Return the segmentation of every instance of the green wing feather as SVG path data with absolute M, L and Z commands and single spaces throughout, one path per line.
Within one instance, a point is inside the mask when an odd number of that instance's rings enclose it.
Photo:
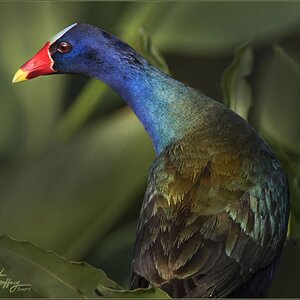
M 208 122 L 196 131 L 170 146 L 156 158 L 149 177 L 149 184 L 141 211 L 137 232 L 136 250 L 132 266 L 133 277 L 132 286 L 142 278 L 163 289 L 176 297 L 222 297 L 227 296 L 249 279 L 256 272 L 269 265 L 279 254 L 285 239 L 289 206 L 287 181 L 280 165 L 267 146 L 256 134 L 250 125 L 233 113 L 218 105 L 214 112 L 214 119 L 210 118 Z

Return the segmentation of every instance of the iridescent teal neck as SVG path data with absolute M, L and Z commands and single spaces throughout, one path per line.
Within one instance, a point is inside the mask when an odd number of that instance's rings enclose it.
M 106 83 L 118 93 L 127 103 L 132 109 L 144 126 L 151 138 L 157 154 L 160 153 L 163 149 L 171 143 L 183 137 L 186 133 L 190 131 L 197 121 L 197 114 L 196 112 L 199 108 L 199 97 L 195 97 L 195 91 L 150 65 L 142 57 L 138 56 L 134 60 L 134 64 L 130 64 L 130 60 L 121 61 L 116 66 L 113 62 L 109 71 L 104 73 L 102 72 L 96 77 Z

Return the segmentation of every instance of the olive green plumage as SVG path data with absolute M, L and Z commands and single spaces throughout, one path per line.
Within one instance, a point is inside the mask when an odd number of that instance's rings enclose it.
M 287 179 L 280 165 L 269 148 L 248 123 L 222 105 L 214 101 L 208 101 L 205 106 L 201 107 L 198 128 L 169 146 L 157 156 L 150 173 L 148 187 L 142 207 L 138 226 L 135 255 L 132 265 L 132 288 L 142 286 L 148 281 L 165 290 L 173 297 L 225 297 L 233 294 L 242 284 L 254 279 L 253 274 L 261 274 L 260 269 L 265 272 L 259 278 L 261 290 L 255 285 L 242 290 L 236 296 L 264 296 L 271 282 L 276 264 L 277 258 L 280 253 L 285 239 L 288 219 L 289 204 Z

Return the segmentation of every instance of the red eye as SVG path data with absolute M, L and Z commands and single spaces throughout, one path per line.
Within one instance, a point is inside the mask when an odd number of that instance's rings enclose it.
M 60 42 L 58 46 L 58 51 L 62 53 L 66 53 L 70 51 L 71 47 L 71 45 L 69 43 L 65 42 Z

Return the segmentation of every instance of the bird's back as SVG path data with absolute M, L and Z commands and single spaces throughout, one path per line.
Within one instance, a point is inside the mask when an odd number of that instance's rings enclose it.
M 287 179 L 279 163 L 268 147 L 249 124 L 224 106 L 212 100 L 198 113 L 202 113 L 198 128 L 170 145 L 157 156 L 149 176 L 149 183 L 140 214 L 134 258 L 132 264 L 132 288 L 144 286 L 148 282 L 165 290 L 173 297 L 191 297 L 262 296 L 266 293 L 274 273 L 277 259 L 281 251 L 286 235 L 289 207 L 289 200 Z M 255 286 L 255 279 L 260 274 L 261 288 L 265 278 L 265 286 L 260 292 Z

